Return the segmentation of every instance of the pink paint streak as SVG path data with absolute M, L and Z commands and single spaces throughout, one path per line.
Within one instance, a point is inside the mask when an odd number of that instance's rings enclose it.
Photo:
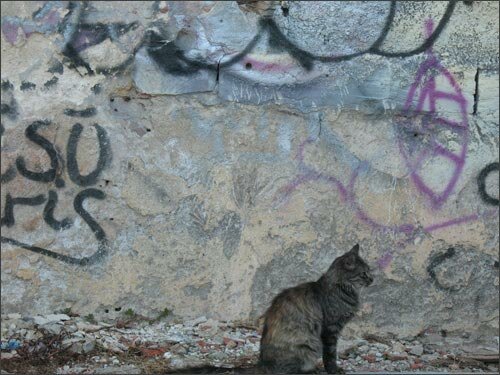
M 246 64 L 251 64 L 251 69 L 261 72 L 278 73 L 286 73 L 290 71 L 296 65 L 289 63 L 291 64 L 283 64 L 271 62 L 265 62 L 257 60 L 248 56 L 243 59 L 242 64 L 243 67 L 250 66 Z

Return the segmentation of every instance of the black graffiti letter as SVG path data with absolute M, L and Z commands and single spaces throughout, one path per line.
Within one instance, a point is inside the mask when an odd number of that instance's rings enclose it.
M 2 183 L 6 183 L 12 180 L 15 176 L 16 172 L 15 173 L 15 168 L 11 165 L 10 165 L 5 173 L 1 174 L 0 175 L 0 182 Z M 3 124 L 0 123 L 0 141 L 5 130 Z
M 105 130 L 97 124 L 93 124 L 97 132 L 99 144 L 99 157 L 95 170 L 84 176 L 80 175 L 77 158 L 77 150 L 79 139 L 83 129 L 83 125 L 76 123 L 72 128 L 68 141 L 67 150 L 67 168 L 69 177 L 72 181 L 80 186 L 87 186 L 95 184 L 99 175 L 106 165 L 109 160 L 111 152 L 110 151 L 109 142 Z
M 493 205 L 499 205 L 499 199 L 491 196 L 487 193 L 486 188 L 486 179 L 491 172 L 495 171 L 499 171 L 499 164 L 498 162 L 492 163 L 483 168 L 478 177 L 477 181 L 478 183 L 479 193 L 483 201 L 488 204 Z
M 56 174 L 58 167 L 58 155 L 56 150 L 52 143 L 42 136 L 36 133 L 38 129 L 49 125 L 51 121 L 35 121 L 25 129 L 25 134 L 28 139 L 42 147 L 47 153 L 50 158 L 52 168 L 44 172 L 34 172 L 27 169 L 23 156 L 17 157 L 16 164 L 17 168 L 23 176 L 34 181 L 47 182 L 51 182 L 56 178 Z M 61 180 L 57 180 L 57 186 L 60 187 L 64 186 L 64 182 Z
M 1 243 L 6 243 L 23 248 L 27 250 L 53 258 L 64 262 L 70 264 L 82 266 L 90 265 L 101 259 L 108 252 L 108 244 L 105 232 L 101 227 L 83 207 L 84 200 L 90 197 L 102 200 L 106 196 L 103 192 L 97 189 L 90 188 L 82 191 L 74 198 L 74 210 L 78 213 L 91 229 L 95 237 L 98 241 L 98 250 L 90 256 L 81 258 L 77 258 L 59 253 L 54 251 L 20 242 L 12 238 L 0 236 Z M 19 200 L 26 200 L 30 199 L 33 201 L 41 196 L 39 196 L 32 198 L 13 198 Z M 43 203 L 44 198 L 42 194 L 43 199 L 41 203 Z
M 56 192 L 51 190 L 49 194 L 47 203 L 44 209 L 43 216 L 46 223 L 55 230 L 62 230 L 70 228 L 72 225 L 72 221 L 68 218 L 64 218 L 63 220 L 59 221 L 54 218 L 54 209 L 57 204 L 58 200 L 58 196 Z
M 34 206 L 42 204 L 45 200 L 45 195 L 41 194 L 34 197 L 26 197 L 12 198 L 10 194 L 7 193 L 4 211 L 4 217 L 1 218 L 0 222 L 0 226 L 4 226 L 10 227 L 15 224 L 14 211 L 14 207 L 16 204 L 23 205 Z
M 74 199 L 74 210 L 78 213 L 91 229 L 95 237 L 98 241 L 98 249 L 92 256 L 79 259 L 79 264 L 82 265 L 91 264 L 103 257 L 107 253 L 108 245 L 106 235 L 103 229 L 83 207 L 83 201 L 89 197 L 95 198 L 101 200 L 105 198 L 105 194 L 101 190 L 90 188 L 80 192 Z

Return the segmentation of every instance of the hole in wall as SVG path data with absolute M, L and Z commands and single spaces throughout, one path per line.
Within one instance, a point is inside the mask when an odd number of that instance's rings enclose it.
M 247 70 L 251 70 L 252 68 L 252 64 L 250 63 L 246 63 L 245 67 Z
M 116 307 L 114 310 L 117 312 L 121 311 L 122 307 Z

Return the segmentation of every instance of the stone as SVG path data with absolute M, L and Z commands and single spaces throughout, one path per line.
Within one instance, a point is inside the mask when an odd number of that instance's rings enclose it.
M 77 329 L 81 331 L 88 332 L 95 332 L 101 330 L 103 327 L 99 325 L 89 324 L 82 322 L 77 322 L 76 325 Z
M 44 317 L 50 322 L 65 321 L 72 319 L 67 315 L 65 314 L 49 314 Z
M 392 351 L 396 353 L 405 353 L 406 349 L 406 347 L 402 344 L 399 342 L 397 342 L 392 345 Z
M 412 346 L 409 353 L 417 356 L 421 356 L 424 352 L 424 350 L 423 345 L 419 344 L 418 345 Z
M 169 359 L 172 358 L 173 354 L 170 352 L 168 351 L 164 353 L 163 356 L 165 359 Z
M 207 322 L 207 318 L 204 316 L 198 318 L 185 322 L 185 324 L 186 326 L 195 327 L 199 325 L 200 324 Z
M 44 317 L 40 316 L 35 316 L 34 319 L 34 323 L 37 325 L 43 325 L 49 323 L 50 321 Z
M 367 353 L 370 349 L 371 348 L 367 345 L 362 345 L 358 347 L 358 352 L 361 353 Z
M 55 323 L 48 323 L 43 325 L 40 327 L 46 330 L 52 334 L 56 335 L 60 334 L 63 329 L 63 326 L 59 324 Z
M 424 366 L 424 364 L 422 363 L 412 363 L 410 366 L 411 369 L 414 370 L 422 369 Z
M 2 352 L 0 355 L 2 360 L 6 360 L 11 359 L 17 357 L 17 354 L 6 352 Z
M 81 341 L 73 342 L 70 347 L 69 351 L 76 354 L 86 354 L 94 350 L 95 346 L 95 342 L 91 340 L 84 340 L 86 341 Z M 63 346 L 65 345 L 63 340 Z
M 371 354 L 369 354 L 361 356 L 362 358 L 370 363 L 372 363 L 376 362 L 376 358 L 375 355 Z
M 172 346 L 171 346 L 169 350 L 170 352 L 179 355 L 187 354 L 188 350 L 184 345 L 180 344 L 176 344 Z
M 397 354 L 391 353 L 387 356 L 389 360 L 394 361 L 405 361 L 408 359 L 408 355 L 406 354 Z
M 226 359 L 227 357 L 227 356 L 224 352 L 218 351 L 214 351 L 216 352 L 210 352 L 208 356 L 211 359 L 217 361 L 221 361 Z
M 230 349 L 232 349 L 238 346 L 238 344 L 234 341 L 229 339 L 228 341 L 224 340 L 225 346 Z
M 141 369 L 133 365 L 125 365 L 123 366 L 111 366 L 103 368 L 99 368 L 95 369 L 95 374 L 107 375 L 118 374 L 141 374 Z

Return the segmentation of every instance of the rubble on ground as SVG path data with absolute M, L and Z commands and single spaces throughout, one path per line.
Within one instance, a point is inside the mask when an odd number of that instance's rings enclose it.
M 204 365 L 229 369 L 254 366 L 258 360 L 260 331 L 255 327 L 229 322 L 222 322 L 203 317 L 181 323 L 145 320 L 134 317 L 113 322 L 96 322 L 91 315 L 85 318 L 63 314 L 54 314 L 32 317 L 24 317 L 19 314 L 9 314 L 2 317 L 1 345 L 2 375 L 14 367 L 8 363 L 21 365 L 23 358 L 31 360 L 38 358 L 43 361 L 64 353 L 68 355 L 67 362 L 55 369 L 56 374 L 143 374 L 187 368 Z M 399 339 L 369 335 L 364 338 L 340 340 L 338 351 L 339 355 L 338 362 L 346 371 L 357 372 L 371 371 L 386 372 L 414 371 L 481 372 L 498 372 L 498 338 L 489 345 L 473 345 L 464 338 L 445 338 L 438 335 L 430 335 L 408 339 Z

